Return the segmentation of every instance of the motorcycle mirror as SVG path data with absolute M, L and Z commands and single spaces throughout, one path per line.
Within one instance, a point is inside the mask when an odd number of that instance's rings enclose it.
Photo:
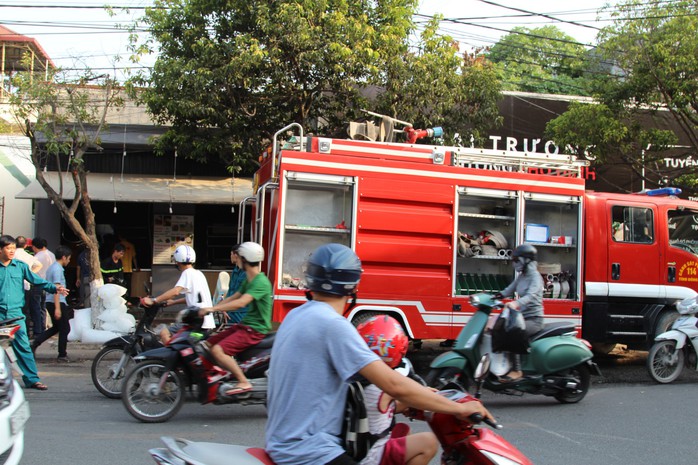
M 485 378 L 489 372 L 491 363 L 489 354 L 484 354 L 481 359 L 476 368 L 474 374 L 474 378 L 476 386 L 474 397 L 478 399 L 481 397 L 482 391 L 482 387 Z
M 484 354 L 482 357 L 475 370 L 474 376 L 475 380 L 479 382 L 483 380 L 489 372 L 491 362 L 489 354 Z

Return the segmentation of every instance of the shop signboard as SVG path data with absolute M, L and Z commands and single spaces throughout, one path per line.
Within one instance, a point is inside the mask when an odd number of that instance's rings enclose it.
M 154 214 L 153 264 L 170 264 L 174 263 L 173 256 L 176 247 L 180 245 L 185 244 L 193 247 L 194 221 L 194 217 L 190 215 L 178 215 Z

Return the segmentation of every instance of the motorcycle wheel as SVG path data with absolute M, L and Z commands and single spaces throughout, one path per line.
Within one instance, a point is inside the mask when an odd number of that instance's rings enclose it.
M 655 343 L 650 350 L 647 359 L 647 367 L 650 375 L 656 382 L 664 384 L 672 382 L 678 378 L 682 371 L 684 363 L 684 355 L 683 350 L 677 350 L 675 341 L 666 340 Z
M 435 388 L 439 390 L 454 389 L 465 392 L 467 392 L 469 383 L 466 377 L 460 376 L 460 370 L 454 367 L 431 369 L 424 380 L 427 386 Z
M 554 395 L 555 399 L 562 403 L 576 403 L 582 400 L 586 395 L 590 387 L 591 375 L 588 366 L 585 364 L 581 364 L 562 373 L 558 373 L 557 375 L 574 378 L 578 384 L 578 390 L 574 393 L 563 391 Z
M 125 377 L 123 384 L 122 400 L 128 412 L 138 420 L 148 423 L 158 423 L 167 421 L 179 411 L 185 401 L 185 384 L 181 374 L 176 371 L 171 371 L 167 369 L 163 362 L 152 360 L 146 360 L 134 366 Z M 157 388 L 164 375 L 165 380 L 159 393 Z
M 100 393 L 109 398 L 117 399 L 121 397 L 121 386 L 126 373 L 134 364 L 133 358 L 128 356 L 123 366 L 119 370 L 118 366 L 125 353 L 123 348 L 111 346 L 102 348 L 93 360 L 91 368 L 91 376 L 94 385 Z M 119 373 L 115 373 L 117 369 Z

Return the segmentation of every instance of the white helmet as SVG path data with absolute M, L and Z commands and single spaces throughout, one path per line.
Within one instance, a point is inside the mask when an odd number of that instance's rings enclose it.
M 254 263 L 261 262 L 264 258 L 264 250 L 262 246 L 254 242 L 244 242 L 238 247 L 237 252 L 238 255 L 243 258 L 249 263 Z
M 176 248 L 174 255 L 174 260 L 176 263 L 187 264 L 191 264 L 195 263 L 196 259 L 196 254 L 193 248 L 187 245 L 181 245 Z

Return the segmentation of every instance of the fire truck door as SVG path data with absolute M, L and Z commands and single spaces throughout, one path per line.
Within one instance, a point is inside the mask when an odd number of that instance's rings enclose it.
M 608 243 L 609 253 L 608 274 L 609 296 L 624 297 L 628 296 L 650 298 L 659 298 L 662 288 L 659 284 L 661 256 L 660 237 L 657 230 L 657 212 L 655 206 L 647 204 L 621 205 L 609 205 L 609 212 L 610 222 Z M 587 256 L 593 257 L 593 252 Z

